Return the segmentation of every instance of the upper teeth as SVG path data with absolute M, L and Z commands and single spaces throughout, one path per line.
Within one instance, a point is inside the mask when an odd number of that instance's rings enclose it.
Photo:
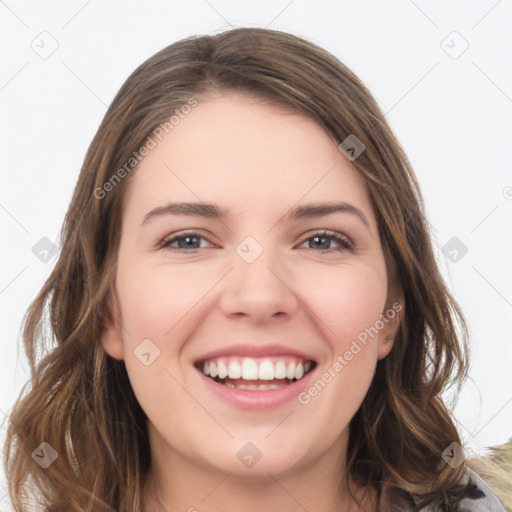
M 257 380 L 289 379 L 300 379 L 310 369 L 312 362 L 298 359 L 291 359 L 287 360 L 276 358 L 267 358 L 260 361 L 249 357 L 241 359 L 237 358 L 218 358 L 213 360 L 205 361 L 203 365 L 203 373 L 208 376 L 214 377 L 218 376 L 221 380 L 227 377 L 231 379 Z

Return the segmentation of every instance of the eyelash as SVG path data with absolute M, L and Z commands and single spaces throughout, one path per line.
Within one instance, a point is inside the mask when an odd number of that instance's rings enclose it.
M 327 238 L 331 239 L 340 245 L 342 247 L 321 250 L 314 252 L 345 251 L 353 252 L 354 246 L 351 240 L 334 232 L 327 230 L 316 232 L 301 241 L 298 245 L 301 245 L 309 240 L 316 238 Z M 185 253 L 196 251 L 202 248 L 193 248 L 190 250 L 170 247 L 171 244 L 179 240 L 191 237 L 202 239 L 209 241 L 206 237 L 195 231 L 188 232 L 185 232 L 178 236 L 174 236 L 163 240 L 158 246 L 159 249 L 168 249 L 174 252 Z

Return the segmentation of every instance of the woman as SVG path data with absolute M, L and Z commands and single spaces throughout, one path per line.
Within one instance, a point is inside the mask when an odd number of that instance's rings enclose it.
M 442 281 L 435 262 L 418 185 L 406 157 L 369 92 L 354 74 L 327 52 L 304 40 L 278 31 L 246 28 L 176 42 L 146 61 L 129 77 L 112 103 L 88 151 L 64 225 L 61 254 L 53 272 L 28 312 L 23 335 L 32 371 L 31 390 L 13 407 L 6 445 L 5 463 L 14 510 L 23 511 L 23 493 L 32 479 L 47 511 L 197 511 L 266 510 L 352 511 L 504 509 L 485 482 L 467 467 L 457 431 L 440 394 L 451 377 L 462 383 L 467 371 L 467 333 L 461 312 Z M 37 362 L 47 309 L 56 347 Z

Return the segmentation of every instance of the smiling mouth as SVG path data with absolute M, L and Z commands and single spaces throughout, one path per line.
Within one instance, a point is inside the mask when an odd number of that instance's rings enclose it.
M 199 361 L 194 365 L 203 375 L 219 384 L 232 388 L 254 391 L 263 391 L 276 389 L 293 384 L 314 370 L 317 362 L 294 357 L 245 358 L 237 357 L 221 357 L 205 361 Z

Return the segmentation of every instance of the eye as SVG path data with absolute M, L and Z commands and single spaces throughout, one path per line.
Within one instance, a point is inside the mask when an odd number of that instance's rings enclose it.
M 315 233 L 311 236 L 303 240 L 302 245 L 308 242 L 313 240 L 314 242 L 313 246 L 307 247 L 310 248 L 316 247 L 326 251 L 331 250 L 344 251 L 346 250 L 353 251 L 354 247 L 353 244 L 349 238 L 334 232 L 325 230 L 320 232 Z M 329 240 L 333 241 L 341 246 L 337 248 L 326 247 L 326 245 L 330 245 Z
M 169 248 L 176 251 L 181 252 L 191 252 L 187 249 L 198 249 L 206 247 L 197 246 L 198 241 L 203 240 L 207 241 L 208 239 L 201 235 L 197 232 L 192 231 L 190 232 L 182 233 L 181 235 L 173 236 L 170 238 L 165 239 L 159 244 L 159 248 Z M 178 243 L 177 248 L 176 246 L 172 247 L 174 243 Z M 210 246 L 212 245 L 210 242 Z
M 189 231 L 179 235 L 175 235 L 165 239 L 159 244 L 158 248 L 164 249 L 166 248 L 178 252 L 190 252 L 199 249 L 214 246 L 209 240 L 198 232 L 194 231 Z M 340 251 L 348 250 L 353 252 L 354 246 L 350 239 L 335 232 L 325 230 L 323 231 L 314 233 L 310 236 L 301 242 L 301 246 L 310 241 L 315 241 L 307 249 L 319 248 L 323 251 L 335 250 Z M 326 247 L 326 245 L 331 245 L 332 240 L 340 246 L 336 248 Z M 208 242 L 208 244 L 201 247 L 201 240 Z

